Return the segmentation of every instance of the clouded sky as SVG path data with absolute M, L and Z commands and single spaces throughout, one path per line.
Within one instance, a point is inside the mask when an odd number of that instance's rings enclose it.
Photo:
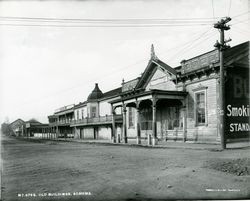
M 249 7 L 248 0 L 134 0 L 121 0 L 115 1 L 109 0 L 97 1 L 93 0 L 85 1 L 9 1 L 0 1 L 0 112 L 0 122 L 8 117 L 10 121 L 20 118 L 27 120 L 34 117 L 42 122 L 47 122 L 47 116 L 53 113 L 55 109 L 66 105 L 85 101 L 87 97 L 94 87 L 94 83 L 98 82 L 100 89 L 104 92 L 121 86 L 122 79 L 128 80 L 138 77 L 144 70 L 150 57 L 150 46 L 154 43 L 156 55 L 163 61 L 173 67 L 178 66 L 181 60 L 189 58 L 213 49 L 213 45 L 219 37 L 219 32 L 213 28 L 213 23 L 221 17 L 228 16 L 232 17 L 231 30 L 226 32 L 226 38 L 232 38 L 231 46 L 244 42 L 249 40 Z M 129 26 L 121 27 L 83 27 L 75 26 L 68 27 L 58 26 L 36 26 L 41 24 L 51 24 L 47 22 L 13 21 L 2 17 L 58 18 L 74 19 L 174 19 L 206 18 L 211 24 L 200 24 L 193 26 L 187 26 L 172 24 L 175 26 L 163 26 L 133 27 Z M 57 21 L 52 24 L 61 24 Z

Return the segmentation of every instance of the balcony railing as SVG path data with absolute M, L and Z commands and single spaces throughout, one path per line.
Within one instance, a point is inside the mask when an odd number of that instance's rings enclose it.
M 111 124 L 113 120 L 113 116 L 111 115 L 105 115 L 107 116 L 102 116 L 91 118 L 86 118 L 77 120 L 73 120 L 71 123 L 71 125 L 90 125 L 107 124 Z M 122 122 L 122 115 L 115 115 L 114 118 L 115 118 L 115 122 Z
M 70 124 L 72 121 L 72 119 L 65 119 L 67 120 L 63 119 L 65 120 L 59 120 L 55 122 L 49 123 L 50 126 L 61 126 L 59 125 L 63 126 L 66 125 L 64 126 L 70 125 Z
M 113 120 L 113 116 L 111 115 L 105 115 L 107 116 L 102 116 L 91 118 L 87 118 L 76 120 L 71 119 L 61 120 L 48 124 L 51 126 L 59 126 L 76 125 L 90 125 L 107 124 L 111 124 Z M 115 121 L 115 122 L 122 123 L 122 115 L 114 115 Z

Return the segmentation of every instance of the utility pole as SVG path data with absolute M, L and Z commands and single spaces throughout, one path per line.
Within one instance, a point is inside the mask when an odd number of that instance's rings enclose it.
M 230 17 L 226 17 L 225 19 L 221 19 L 221 20 L 214 24 L 214 28 L 219 29 L 220 31 L 220 42 L 217 41 L 215 45 L 214 46 L 219 50 L 220 66 L 220 80 L 219 94 L 220 92 L 219 99 L 219 103 L 220 109 L 219 113 L 220 117 L 220 126 L 219 131 L 220 129 L 221 143 L 222 149 L 226 149 L 226 144 L 225 125 L 225 111 L 224 113 L 225 107 L 225 84 L 224 65 L 224 50 L 230 46 L 228 46 L 225 44 L 231 40 L 225 41 L 224 38 L 224 32 L 225 30 L 229 30 L 231 28 L 225 24 L 232 20 L 231 19 Z

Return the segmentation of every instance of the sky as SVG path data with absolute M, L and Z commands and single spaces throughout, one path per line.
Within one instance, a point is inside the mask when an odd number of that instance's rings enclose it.
M 229 16 L 233 19 L 228 24 L 232 27 L 225 34 L 226 38 L 231 38 L 230 46 L 233 46 L 249 40 L 249 0 L 137 0 L 133 1 L 129 0 L 91 0 L 79 1 L 75 0 L 53 1 L 46 0 L 42 1 L 15 1 L 1 0 L 0 6 L 0 122 L 7 121 L 11 122 L 19 118 L 26 121 L 34 117 L 45 124 L 48 120 L 47 116 L 53 114 L 56 109 L 66 105 L 79 103 L 85 101 L 97 82 L 100 88 L 104 92 L 121 86 L 122 78 L 126 81 L 140 76 L 149 61 L 151 44 L 154 44 L 155 52 L 158 58 L 173 67 L 179 66 L 181 60 L 190 58 L 214 49 L 213 45 L 219 38 L 219 33 L 212 25 L 222 17 Z M 50 24 L 46 22 L 39 22 L 7 21 L 5 17 L 85 19 L 178 19 L 209 18 L 209 23 L 190 26 L 161 26 L 135 27 L 131 26 L 121 27 L 80 27 L 74 26 L 70 27 L 56 26 L 37 26 L 41 24 Z M 23 26 L 19 24 L 36 24 L 36 26 Z

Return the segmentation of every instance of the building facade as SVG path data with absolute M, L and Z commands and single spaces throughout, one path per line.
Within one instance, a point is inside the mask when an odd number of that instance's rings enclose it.
M 206 53 L 187 60 L 183 60 L 180 66 L 173 68 L 162 61 L 155 55 L 153 45 L 151 51 L 151 57 L 143 73 L 140 77 L 126 82 L 122 81 L 122 86 L 102 94 L 97 83 L 94 89 L 89 95 L 87 100 L 81 103 L 60 108 L 53 115 L 49 116 L 49 124 L 53 132 L 57 133 L 57 137 L 72 137 L 82 139 L 103 139 L 127 143 L 131 140 L 136 140 L 139 145 L 142 140 L 147 140 L 149 144 L 155 145 L 160 141 L 164 142 L 169 140 L 214 143 L 220 143 L 219 122 L 219 115 L 218 111 L 219 103 L 219 52 L 215 50 Z M 225 50 L 226 92 L 226 108 L 224 108 L 226 119 L 226 136 L 228 140 L 237 139 L 249 139 L 249 42 L 247 42 Z
M 23 136 L 30 137 L 41 137 L 43 138 L 48 137 L 49 131 L 49 129 L 48 124 L 44 124 L 34 119 L 30 120 L 25 122 L 25 135 Z
M 10 122 L 10 127 L 12 130 L 15 136 L 20 137 L 25 135 L 25 121 L 21 119 L 18 119 L 16 120 L 11 123 Z
M 34 119 L 28 120 L 30 121 L 25 121 L 21 119 L 18 119 L 10 123 L 10 127 L 16 137 L 48 137 L 48 134 L 51 133 L 48 124 L 44 124 Z

